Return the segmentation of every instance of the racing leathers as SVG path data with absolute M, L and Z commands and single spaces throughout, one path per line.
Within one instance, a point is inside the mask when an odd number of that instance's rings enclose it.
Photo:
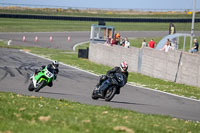
M 57 77 L 58 72 L 59 74 L 59 69 L 58 68 L 54 69 L 52 65 L 53 64 L 48 64 L 47 66 L 43 65 L 44 66 L 41 66 L 40 70 L 36 69 L 35 72 L 35 74 L 37 74 L 46 67 L 47 67 L 48 71 L 49 71 L 55 75 L 55 80 Z M 53 81 L 49 82 L 48 86 L 51 87 L 53 86 L 53 82 L 51 82 Z
M 123 75 L 124 85 L 123 86 L 127 83 L 128 77 L 128 72 L 126 71 L 122 72 L 121 68 L 119 67 L 114 67 L 114 68 L 108 71 L 106 75 L 104 75 L 100 76 L 99 80 L 96 86 L 98 88 L 102 83 L 104 81 L 110 76 L 114 75 L 115 73 L 119 73 Z M 117 94 L 121 93 L 120 92 L 120 88 L 119 90 L 118 88 L 119 92 L 118 90 Z

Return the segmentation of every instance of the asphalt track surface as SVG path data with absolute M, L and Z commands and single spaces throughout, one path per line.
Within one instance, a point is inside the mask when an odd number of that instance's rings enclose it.
M 50 61 L 46 59 L 40 58 L 36 56 L 25 53 L 18 50 L 6 49 L 0 49 L 0 91 L 9 92 L 13 92 L 21 94 L 30 95 L 49 97 L 59 99 L 65 99 L 82 103 L 86 104 L 99 105 L 106 105 L 118 108 L 122 108 L 136 111 L 149 114 L 161 114 L 188 120 L 200 121 L 200 101 L 196 100 L 193 100 L 151 90 L 128 85 L 122 88 L 120 95 L 116 95 L 111 102 L 106 102 L 103 100 L 91 100 L 91 94 L 93 89 L 97 82 L 98 76 L 64 65 L 60 65 L 60 72 L 57 79 L 54 83 L 54 87 L 46 87 L 42 89 L 39 93 L 33 92 L 29 92 L 27 88 L 29 84 L 29 78 L 30 74 L 32 74 L 34 70 L 38 68 L 42 65 L 50 63 Z M 72 50 L 73 46 L 77 43 L 88 41 L 89 32 L 58 32 L 56 33 L 0 33 L 0 39 L 7 40 L 13 40 L 11 44 L 19 45 L 46 47 L 62 49 L 68 50 Z M 121 32 L 121 36 L 134 37 L 146 37 L 163 36 L 167 35 L 167 32 Z M 23 35 L 26 35 L 26 41 L 24 42 L 21 41 Z M 37 34 L 38 38 L 38 42 L 36 43 L 34 42 L 34 38 Z M 53 36 L 53 42 L 49 42 L 49 36 Z M 69 42 L 66 38 L 70 36 L 71 40 Z
M 3 40 L 7 41 L 12 40 L 11 45 L 13 44 L 15 45 L 32 46 L 43 47 L 47 48 L 51 48 L 67 50 L 72 50 L 74 45 L 81 42 L 89 41 L 89 39 L 90 33 L 88 32 L 23 32 L 25 33 L 19 32 L 15 32 L 17 33 L 12 32 L 8 33 L 2 33 L 4 32 L 0 33 L 0 39 Z M 38 39 L 37 42 L 35 41 L 35 37 L 39 38 Z M 23 36 L 25 36 L 25 40 L 23 42 Z M 50 37 L 52 37 L 52 40 L 50 40 Z M 70 37 L 70 41 L 69 39 L 68 37 Z
M 106 102 L 103 100 L 91 100 L 91 94 L 94 87 L 97 82 L 98 77 L 92 74 L 82 71 L 73 68 L 68 66 L 60 65 L 60 72 L 56 81 L 54 81 L 54 86 L 41 89 L 39 93 L 33 92 L 29 92 L 27 88 L 29 84 L 29 76 L 33 73 L 34 69 L 38 69 L 41 65 L 50 63 L 51 61 L 37 57 L 18 50 L 6 49 L 0 49 L 0 91 L 7 92 L 14 92 L 20 94 L 48 97 L 59 99 L 65 99 L 82 103 L 86 104 L 99 105 L 106 105 L 118 108 L 122 108 L 150 114 L 155 114 L 170 115 L 170 116 L 188 120 L 200 121 L 200 101 L 191 100 L 150 90 L 127 85 L 122 88 L 120 95 L 116 95 L 111 102 Z

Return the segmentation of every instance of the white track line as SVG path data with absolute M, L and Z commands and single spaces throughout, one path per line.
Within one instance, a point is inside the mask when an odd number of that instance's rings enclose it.
M 9 40 L 7 44 L 10 45 L 12 41 L 13 40 Z
M 86 73 L 88 73 L 95 76 L 100 76 L 98 75 L 93 73 L 82 69 L 77 67 L 66 64 L 65 64 L 61 62 L 59 62 L 59 64 L 63 64 L 62 65 L 76 69 L 80 71 L 82 71 Z M 46 60 L 53 61 L 52 59 L 46 58 L 42 56 L 31 53 L 23 50 L 19 50 L 33 56 L 35 56 Z
M 200 102 L 200 100 L 186 97 L 185 96 L 181 96 L 176 94 L 171 94 L 173 93 L 166 92 L 159 90 L 157 90 L 150 88 L 143 87 L 139 86 L 135 86 L 130 83 L 127 83 L 128 85 L 140 88 L 153 91 L 165 94 L 177 97 L 186 99 L 194 101 Z
M 129 85 L 134 87 L 138 87 L 139 88 L 153 91 L 165 94 L 177 97 L 190 100 L 198 102 L 200 102 L 200 100 L 190 98 L 183 96 L 181 96 L 174 94 L 162 91 L 149 88 L 147 88 L 139 86 L 132 85 L 131 83 L 126 83 Z M 83 72 L 96 76 L 100 76 L 98 75 L 93 73 L 82 69 L 77 67 L 62 63 L 61 61 L 60 64 L 62 64 L 62 65 L 76 69 L 80 71 L 84 71 Z M 46 60 L 53 61 L 53 60 L 46 58 L 42 56 L 37 55 L 26 51 L 20 50 L 21 51 L 27 53 L 27 54 L 35 56 Z
M 75 51 L 77 46 L 84 44 L 89 42 L 90 41 L 86 41 L 84 42 L 78 43 L 73 46 L 73 51 Z

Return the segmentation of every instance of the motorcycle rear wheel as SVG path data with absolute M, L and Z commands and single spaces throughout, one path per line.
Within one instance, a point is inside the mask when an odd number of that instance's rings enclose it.
M 112 100 L 112 99 L 115 95 L 117 90 L 115 86 L 113 86 L 109 88 L 106 92 L 105 97 L 105 101 L 108 101 Z

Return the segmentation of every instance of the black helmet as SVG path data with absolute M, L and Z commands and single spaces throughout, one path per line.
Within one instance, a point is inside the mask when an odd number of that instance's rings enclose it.
M 124 60 L 120 65 L 121 70 L 122 72 L 126 72 L 128 69 L 128 65 Z
M 59 65 L 59 62 L 55 60 L 55 61 L 52 62 L 52 65 L 54 69 L 57 69 Z

